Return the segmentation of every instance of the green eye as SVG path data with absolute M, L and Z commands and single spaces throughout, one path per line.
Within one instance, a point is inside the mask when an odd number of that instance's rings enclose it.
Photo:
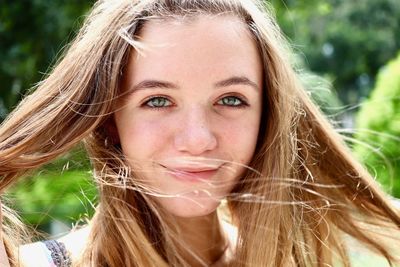
M 229 106 L 236 107 L 240 107 L 246 105 L 246 103 L 241 99 L 235 96 L 228 96 L 221 99 L 217 102 L 218 105 Z
M 153 97 L 145 102 L 144 105 L 151 108 L 161 108 L 168 107 L 172 105 L 171 101 L 164 97 Z

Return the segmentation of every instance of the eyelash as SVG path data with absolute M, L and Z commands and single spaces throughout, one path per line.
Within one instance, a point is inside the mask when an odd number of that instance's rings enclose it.
M 240 103 L 238 104 L 232 105 L 218 104 L 218 105 L 230 108 L 243 108 L 249 106 L 249 105 L 242 97 L 235 95 L 226 95 L 218 100 L 217 103 L 221 101 L 223 101 L 223 99 L 231 98 L 232 99 L 235 101 L 240 101 Z
M 167 97 L 163 96 L 153 96 L 145 100 L 141 106 L 146 108 L 153 109 L 162 109 L 169 108 L 174 105 L 173 104 Z M 218 100 L 217 105 L 229 108 L 243 108 L 249 106 L 249 104 L 241 97 L 234 95 L 226 95 Z M 156 99 L 168 102 L 170 103 L 166 106 L 153 106 L 149 105 L 150 101 L 158 100 Z M 241 102 L 238 104 L 230 105 L 222 104 L 218 104 L 220 102 L 231 97 L 231 100 L 237 101 Z
M 173 106 L 172 100 L 171 102 L 167 97 L 163 96 L 152 96 L 145 100 L 141 106 L 145 108 L 154 109 L 163 109 L 168 108 L 172 106 Z M 154 100 L 157 100 L 155 99 L 163 100 L 170 103 L 168 106 L 162 106 L 158 107 L 153 105 L 154 106 L 150 106 L 149 103 Z

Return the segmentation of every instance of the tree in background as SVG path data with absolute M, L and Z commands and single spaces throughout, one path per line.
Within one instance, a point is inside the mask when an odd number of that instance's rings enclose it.
M 392 60 L 382 69 L 377 78 L 377 82 L 376 87 L 369 98 L 362 106 L 356 118 L 356 125 L 357 125 L 355 138 L 360 142 L 355 145 L 354 150 L 359 157 L 371 171 L 377 175 L 377 179 L 383 184 L 386 189 L 396 197 L 400 197 L 400 52 L 396 59 Z
M 77 222 L 92 217 L 97 199 L 97 190 L 94 184 L 93 175 L 90 170 L 90 163 L 82 147 L 79 146 L 55 161 L 49 164 L 37 172 L 32 174 L 15 185 L 7 192 L 7 200 L 14 209 L 19 211 L 21 216 L 26 223 L 46 232 L 53 232 L 52 227 L 56 221 L 59 225 L 63 224 L 67 227 Z
M 0 122 L 4 119 L 6 115 L 16 104 L 30 87 L 35 83 L 39 82 L 43 75 L 48 69 L 52 62 L 56 59 L 58 51 L 73 37 L 73 29 L 78 28 L 82 15 L 89 8 L 93 1 L 83 0 L 53 1 L 45 0 L 1 0 L 0 18 Z
M 40 80 L 59 56 L 58 52 L 74 35 L 74 30 L 78 28 L 83 18 L 83 14 L 88 10 L 93 1 L 83 0 L 54 1 L 44 0 L 7 0 L 1 2 L 0 19 L 0 122 L 22 97 L 28 89 Z M 91 182 L 89 170 L 89 163 L 82 150 L 76 150 L 65 155 L 56 162 L 47 166 L 28 179 L 24 179 L 18 184 L 9 190 L 7 197 L 16 210 L 19 210 L 24 221 L 42 230 L 49 231 L 51 221 L 57 219 L 69 223 L 73 222 L 82 217 L 90 216 L 92 209 L 90 202 L 95 201 L 96 190 Z
M 306 0 L 302 1 L 292 0 L 270 0 L 271 4 L 276 10 L 278 22 L 282 27 L 285 34 L 293 41 L 295 48 L 300 54 L 304 54 L 304 58 L 310 70 L 332 81 L 334 87 L 338 92 L 340 99 L 346 104 L 354 105 L 358 103 L 369 94 L 375 83 L 374 79 L 382 66 L 391 59 L 395 57 L 397 52 L 400 48 L 400 5 L 398 0 L 363 0 L 351 1 L 329 0 L 324 1 L 316 0 Z

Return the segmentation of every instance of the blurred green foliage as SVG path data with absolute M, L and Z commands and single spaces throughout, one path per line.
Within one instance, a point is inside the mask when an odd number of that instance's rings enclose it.
M 78 29 L 84 14 L 89 8 L 94 1 L 82 0 L 1 0 L 0 5 L 0 87 L 0 121 L 5 118 L 6 114 L 12 109 L 25 93 L 27 89 L 37 83 L 47 71 L 52 62 L 57 58 L 58 53 L 73 37 L 73 30 Z
M 29 89 L 42 78 L 59 56 L 60 51 L 74 36 L 84 17 L 84 13 L 90 8 L 94 1 L 82 0 L 6 0 L 1 1 L 0 18 L 0 123 Z M 24 221 L 48 232 L 50 221 L 57 219 L 70 224 L 85 215 L 90 215 L 93 211 L 89 203 L 95 200 L 95 188 L 91 181 L 88 161 L 81 149 L 80 152 L 75 151 L 65 155 L 54 163 L 47 166 L 28 179 L 23 179 L 8 192 L 9 198 L 14 199 L 14 208 L 20 212 Z
M 400 48 L 400 5 L 398 0 L 361 0 L 353 1 L 327 0 L 323 1 L 319 0 L 270 0 L 277 14 L 277 19 L 285 34 L 293 41 L 295 50 L 304 55 L 304 59 L 310 70 L 330 80 L 337 91 L 342 103 L 354 105 L 362 99 L 368 96 L 374 85 L 376 76 L 381 66 L 396 56 L 397 52 Z
M 39 173 L 28 180 L 25 179 L 15 186 L 8 195 L 8 197 L 13 196 L 14 201 L 13 208 L 19 211 L 25 223 L 36 226 L 40 229 L 44 230 L 48 230 L 52 220 L 60 220 L 69 226 L 80 220 L 84 220 L 92 216 L 94 210 L 92 205 L 96 200 L 96 191 L 92 182 L 91 173 L 86 171 L 54 171 L 44 170 Z
M 10 201 L 13 208 L 19 211 L 25 223 L 32 225 L 43 231 L 49 231 L 51 221 L 57 220 L 71 227 L 72 224 L 90 217 L 94 211 L 93 207 L 97 202 L 97 191 L 90 168 L 90 162 L 82 146 L 78 146 L 55 161 L 50 163 L 40 170 L 21 179 L 18 183 L 8 190 L 7 197 Z
M 354 150 L 362 161 L 371 169 L 371 172 L 376 173 L 380 182 L 384 185 L 386 189 L 396 197 L 400 198 L 400 52 L 396 59 L 389 62 L 381 71 L 378 76 L 376 86 L 371 95 L 361 108 L 356 119 L 356 133 L 355 138 L 362 143 L 356 144 Z

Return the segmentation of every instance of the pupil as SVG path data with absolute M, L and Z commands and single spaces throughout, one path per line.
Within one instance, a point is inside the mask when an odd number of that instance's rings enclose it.
M 237 102 L 235 98 L 233 97 L 226 97 L 228 98 L 224 98 L 224 101 L 226 105 L 234 105 L 238 104 L 235 102 Z
M 166 105 L 165 104 L 165 99 L 161 98 L 156 98 L 155 100 L 154 98 L 153 105 L 158 107 Z

